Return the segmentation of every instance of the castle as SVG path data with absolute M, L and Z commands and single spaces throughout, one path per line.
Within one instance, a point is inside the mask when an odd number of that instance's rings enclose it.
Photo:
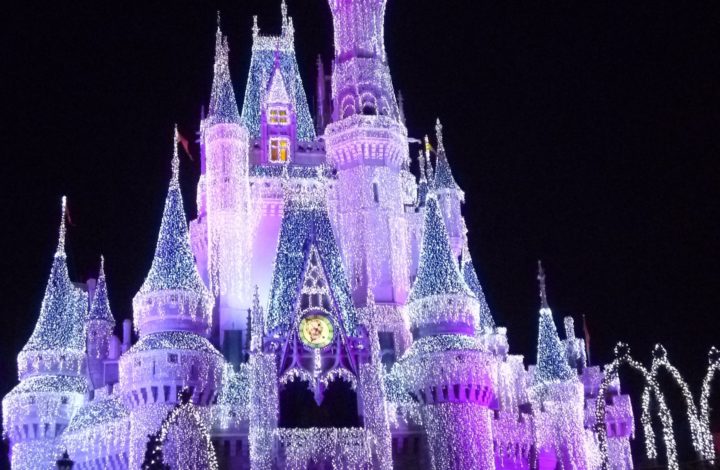
M 505 328 L 495 324 L 469 254 L 467 232 L 461 210 L 465 194 L 453 178 L 439 120 L 433 145 L 426 136 L 418 157 L 419 175 L 412 174 L 410 148 L 401 98 L 395 93 L 384 47 L 384 0 L 329 0 L 333 18 L 335 50 L 330 81 L 320 58 L 312 114 L 300 77 L 294 49 L 294 26 L 283 1 L 280 35 L 261 35 L 256 18 L 252 30 L 252 55 L 243 102 L 238 105 L 228 69 L 229 47 L 218 25 L 211 99 L 200 126 L 201 172 L 197 194 L 197 218 L 187 223 L 179 184 L 178 139 L 176 134 L 169 185 L 154 258 L 145 281 L 133 300 L 133 321 L 124 321 L 122 339 L 112 334 L 116 325 L 108 301 L 108 285 L 101 260 L 99 278 L 80 285 L 70 281 L 66 262 L 64 198 L 59 240 L 35 330 L 17 358 L 19 383 L 3 400 L 3 431 L 9 442 L 13 470 L 50 469 L 65 449 L 79 469 L 137 469 L 147 463 L 147 451 L 162 447 L 163 461 L 173 469 L 431 468 L 436 469 L 596 469 L 602 464 L 594 414 L 596 400 L 606 401 L 607 454 L 613 469 L 631 469 L 630 440 L 634 433 L 633 411 L 617 380 L 599 397 L 602 371 L 587 364 L 584 340 L 576 336 L 573 318 L 564 318 L 565 339 L 560 338 L 546 294 L 544 271 L 539 267 L 540 298 L 537 363 L 526 368 L 523 356 L 510 354 Z M 153 434 L 161 446 L 146 445 Z

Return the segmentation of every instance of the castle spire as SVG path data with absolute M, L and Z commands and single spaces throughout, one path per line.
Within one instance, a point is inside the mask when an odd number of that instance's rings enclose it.
M 534 374 L 536 383 L 544 383 L 568 380 L 576 376 L 568 364 L 565 355 L 565 351 L 558 334 L 551 310 L 548 305 L 546 292 L 545 275 L 541 262 L 538 261 L 538 278 L 540 289 L 541 306 L 540 311 L 537 351 L 537 363 Z
M 176 126 L 174 140 L 174 150 L 172 160 L 172 172 L 159 232 L 155 253 L 150 270 L 142 286 L 133 300 L 137 327 L 141 328 L 144 321 L 163 321 L 159 316 L 155 317 L 150 310 L 157 308 L 158 304 L 166 302 L 178 305 L 178 314 L 192 317 L 192 322 L 206 322 L 209 327 L 213 299 L 203 282 L 198 272 L 190 245 L 190 240 L 179 182 L 178 133 Z
M 459 271 L 457 263 L 452 253 L 446 228 L 439 207 L 437 198 L 434 194 L 430 194 L 427 199 L 425 212 L 424 227 L 418 271 L 417 276 L 409 295 L 408 303 L 428 297 L 440 295 L 460 295 L 474 297 L 474 295 L 465 282 Z
M 449 190 L 458 190 L 459 188 L 453 177 L 444 146 L 442 130 L 443 128 L 438 118 L 435 125 L 436 132 L 437 146 L 434 184 L 435 188 L 440 190 L 444 189 Z
M 88 315 L 88 319 L 92 320 L 108 322 L 114 326 L 115 320 L 112 314 L 109 302 L 104 264 L 104 256 L 101 255 L 100 269 L 96 286 L 93 298 Z
M 214 73 L 208 116 L 211 124 L 226 123 L 240 123 L 240 118 L 231 79 L 229 68 L 229 50 L 227 38 L 223 36 L 220 25 L 220 15 L 218 11 L 217 21 L 215 58 L 214 63 Z
M 87 309 L 87 300 L 85 294 L 79 289 L 74 286 L 69 277 L 65 251 L 66 227 L 66 199 L 63 195 L 61 203 L 61 217 L 58 242 L 40 310 L 40 314 L 34 330 L 29 340 L 18 357 L 21 378 L 25 372 L 32 372 L 33 368 L 38 366 L 35 362 L 41 361 L 43 356 L 48 360 L 56 352 L 61 350 L 83 356 L 85 348 L 85 317 Z M 68 355 L 66 362 L 70 363 L 75 360 Z M 38 354 L 37 361 L 30 358 Z

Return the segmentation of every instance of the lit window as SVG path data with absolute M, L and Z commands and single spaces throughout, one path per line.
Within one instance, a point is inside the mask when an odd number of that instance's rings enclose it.
M 276 125 L 287 125 L 289 122 L 289 117 L 287 109 L 283 108 L 270 108 L 268 114 L 268 123 Z
M 289 157 L 289 139 L 285 138 L 271 138 L 269 142 L 269 161 L 275 163 L 283 163 L 288 161 Z

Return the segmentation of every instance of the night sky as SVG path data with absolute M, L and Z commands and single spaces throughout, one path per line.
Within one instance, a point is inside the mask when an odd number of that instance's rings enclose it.
M 559 326 L 563 315 L 574 314 L 580 335 L 582 313 L 588 318 L 593 362 L 608 362 L 615 341 L 628 341 L 636 357 L 649 364 L 652 344 L 661 342 L 697 392 L 711 344 L 720 345 L 720 163 L 720 4 L 716 2 L 555 2 L 388 0 L 386 42 L 395 87 L 403 92 L 410 136 L 432 133 L 436 115 L 443 120 L 446 146 L 455 177 L 468 196 L 464 207 L 473 258 L 497 323 L 507 326 L 512 351 L 534 363 L 538 311 L 536 260 L 542 257 L 547 272 L 549 301 Z M 199 127 L 200 107 L 209 101 L 217 8 L 231 47 L 231 70 L 239 102 L 243 96 L 250 55 L 252 14 L 259 14 L 262 32 L 279 32 L 279 1 L 249 0 L 231 2 L 46 2 L 7 13 L 2 44 L 2 162 L 3 252 L 1 259 L 2 324 L 0 396 L 16 383 L 15 356 L 29 337 L 37 317 L 57 237 L 60 196 L 67 193 L 72 218 L 68 246 L 71 276 L 79 282 L 96 273 L 100 253 L 105 254 L 112 309 L 118 321 L 131 316 L 131 301 L 150 266 L 169 176 L 173 122 L 190 137 Z M 332 24 L 326 0 L 288 0 L 296 29 L 296 48 L 307 95 L 314 95 L 315 57 L 320 52 L 328 63 L 332 53 Z M 195 160 L 182 160 L 182 183 L 188 217 L 194 217 L 195 185 L 199 174 L 198 149 L 194 146 Z

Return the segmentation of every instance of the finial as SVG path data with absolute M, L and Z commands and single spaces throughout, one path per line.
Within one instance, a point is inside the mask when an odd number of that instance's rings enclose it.
M 101 254 L 100 259 L 100 267 L 98 276 L 98 280 L 103 279 L 105 278 L 104 261 L 104 255 Z
M 288 14 L 287 5 L 285 0 L 281 0 L 281 5 L 282 25 L 282 29 L 284 30 L 287 28 L 288 24 Z
M 420 181 L 426 181 L 426 166 L 425 157 L 423 152 L 421 148 L 418 154 L 418 159 L 420 175 Z
M 398 102 L 399 118 L 402 124 L 405 125 L 406 123 L 405 113 L 404 106 L 404 99 L 401 91 L 399 90 L 398 89 L 397 100 Z
M 170 185 L 175 188 L 179 187 L 179 159 L 178 150 L 179 136 L 178 127 L 175 123 L 174 134 L 174 144 L 173 155 L 171 163 L 172 173 Z
M 425 155 L 427 168 L 426 168 L 428 180 L 432 181 L 434 177 L 434 169 L 432 163 L 431 157 L 431 153 L 433 149 L 429 141 L 428 135 L 424 135 L 424 145 Z
M 67 206 L 67 198 L 63 195 L 61 199 L 61 218 L 59 232 L 59 237 L 58 244 L 56 252 L 56 256 L 60 256 L 65 255 L 66 228 Z
M 444 149 L 443 136 L 442 131 L 443 127 L 441 123 L 439 118 L 437 118 L 435 128 L 436 132 L 437 148 L 437 152 L 440 153 L 444 153 Z
M 547 301 L 546 284 L 546 278 L 544 270 L 542 266 L 541 260 L 538 260 L 538 272 L 537 279 L 539 283 L 540 294 L 541 304 L 541 308 L 545 309 L 550 308 Z
M 256 15 L 253 16 L 253 21 L 252 32 L 253 38 L 255 38 L 259 35 L 258 16 Z
M 217 29 L 220 30 L 221 21 L 220 10 L 217 10 L 216 13 L 216 17 Z

